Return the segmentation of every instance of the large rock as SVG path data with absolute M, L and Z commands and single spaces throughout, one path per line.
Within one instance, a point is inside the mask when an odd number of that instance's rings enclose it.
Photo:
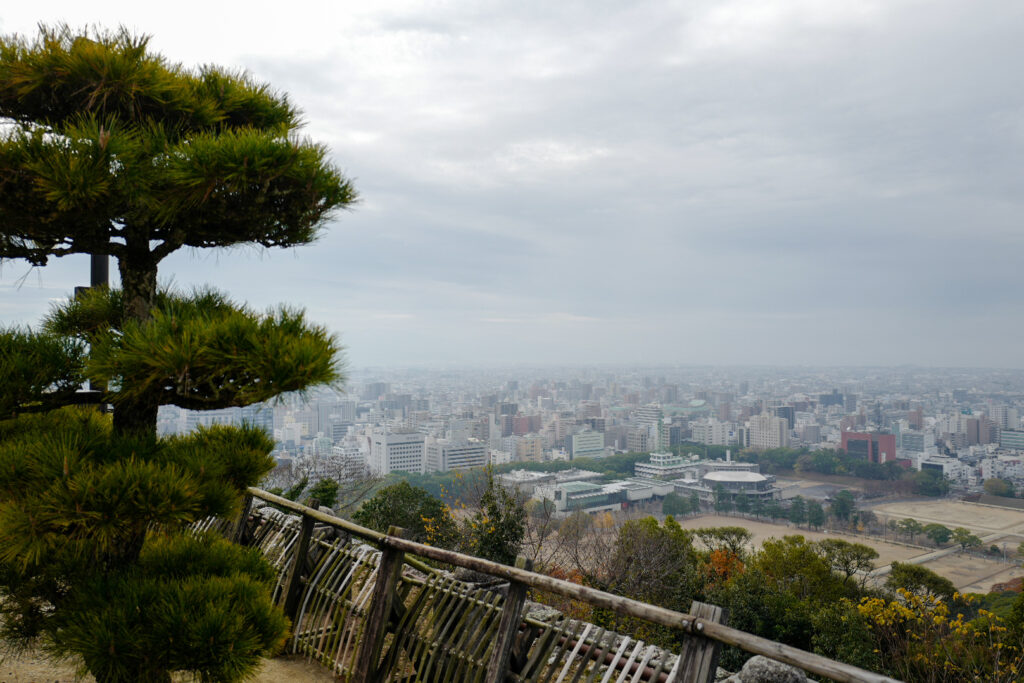
M 746 662 L 738 676 L 742 683 L 806 683 L 807 679 L 803 671 L 794 667 L 760 656 L 755 656 Z

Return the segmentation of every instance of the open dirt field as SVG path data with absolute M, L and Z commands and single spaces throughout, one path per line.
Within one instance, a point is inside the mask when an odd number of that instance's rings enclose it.
M 1003 563 L 990 560 L 977 558 L 961 554 L 951 554 L 925 562 L 923 566 L 950 580 L 960 591 L 969 592 L 987 592 L 994 583 L 1008 580 L 1011 576 L 1008 572 L 1014 567 Z
M 985 593 L 990 592 L 995 584 L 1007 582 L 1014 578 L 1020 577 L 1024 576 L 1024 569 L 1018 566 L 999 564 L 1003 569 L 997 573 L 976 581 L 968 585 L 957 585 L 958 589 L 963 592 L 978 593 Z M 929 563 L 928 567 L 931 568 Z
M 918 501 L 882 504 L 871 508 L 880 517 L 894 519 L 912 518 L 924 523 L 939 523 L 952 528 L 965 527 L 982 536 L 998 533 L 1024 533 L 1024 511 L 985 506 L 957 501 L 940 500 L 936 501 Z
M 704 527 L 727 526 L 741 526 L 749 530 L 753 536 L 753 542 L 758 545 L 768 538 L 799 534 L 810 540 L 820 540 L 830 538 L 837 538 L 870 546 L 879 552 L 880 558 L 874 562 L 879 566 L 896 561 L 903 561 L 927 552 L 918 548 L 907 547 L 854 535 L 810 531 L 806 529 L 766 522 L 759 522 L 735 517 L 707 515 L 698 517 L 680 520 L 680 525 L 684 528 L 691 529 Z
M 76 679 L 73 667 L 51 664 L 29 654 L 19 658 L 10 657 L 0 660 L 0 683 L 95 683 L 92 676 Z M 336 679 L 325 669 L 316 664 L 308 663 L 302 657 L 282 657 L 271 660 L 266 660 L 260 673 L 251 680 L 255 683 L 278 683 L 285 681 L 292 683 L 333 683 Z

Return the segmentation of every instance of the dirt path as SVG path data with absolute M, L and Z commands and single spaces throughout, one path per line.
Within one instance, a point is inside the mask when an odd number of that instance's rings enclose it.
M 76 679 L 73 666 L 49 663 L 31 654 L 20 657 L 10 657 L 0 660 L 0 683 L 94 683 L 92 676 Z M 303 657 L 289 656 L 266 660 L 262 668 L 255 678 L 249 679 L 254 683 L 280 683 L 284 681 L 291 683 L 333 683 L 336 679 L 325 669 L 314 663 L 307 663 Z M 176 679 L 184 683 L 185 679 Z

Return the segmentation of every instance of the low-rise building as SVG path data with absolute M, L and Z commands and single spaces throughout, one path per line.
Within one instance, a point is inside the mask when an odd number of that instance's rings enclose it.
M 634 464 L 634 474 L 639 477 L 647 477 L 663 479 L 673 479 L 682 476 L 686 470 L 691 469 L 699 460 L 698 456 L 682 455 L 675 455 L 668 453 L 651 453 L 647 462 L 638 462 Z
M 752 498 L 767 500 L 782 498 L 782 490 L 777 486 L 774 475 L 764 475 L 749 469 L 739 469 L 715 468 L 705 472 L 698 477 L 688 477 L 673 481 L 676 493 L 686 496 L 697 494 L 701 502 L 709 505 L 715 502 L 716 491 L 721 490 L 733 497 L 744 494 Z

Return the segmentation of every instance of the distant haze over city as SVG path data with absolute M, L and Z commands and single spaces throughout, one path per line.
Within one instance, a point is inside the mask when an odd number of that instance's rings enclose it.
M 162 280 L 182 288 L 209 283 L 258 308 L 281 303 L 306 306 L 311 318 L 342 335 L 352 367 L 565 364 L 1024 367 L 1024 162 L 1024 96 L 1017 73 L 1024 58 L 1024 6 L 1018 2 L 741 0 L 605 3 L 293 3 L 289 4 L 61 2 L 9 3 L 0 10 L 0 32 L 35 35 L 37 22 L 128 28 L 153 35 L 152 48 L 190 67 L 211 62 L 243 70 L 283 92 L 305 112 L 305 135 L 328 146 L 339 168 L 354 179 L 363 201 L 336 219 L 318 244 L 289 251 L 238 250 L 177 254 L 163 263 Z M 89 277 L 87 257 L 70 257 L 33 271 L 22 261 L 0 265 L 0 323 L 30 324 Z

